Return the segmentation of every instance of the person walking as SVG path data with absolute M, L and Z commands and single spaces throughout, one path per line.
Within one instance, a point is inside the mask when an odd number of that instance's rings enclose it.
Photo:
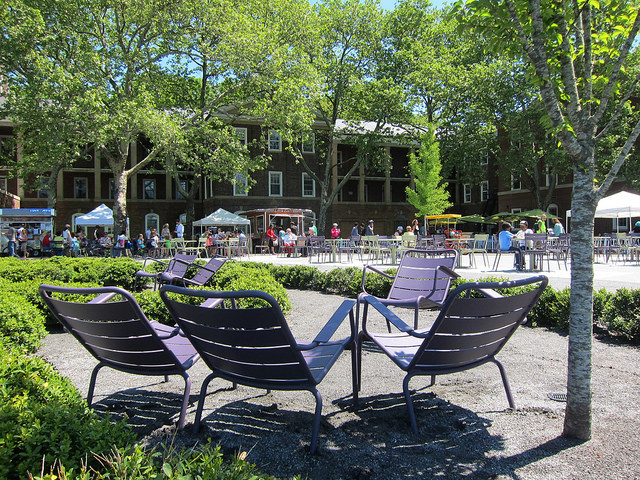
M 25 225 L 23 225 L 19 228 L 18 233 L 19 251 L 23 252 L 21 258 L 26 259 L 28 256 L 28 233 Z
M 360 235 L 360 231 L 358 226 L 358 222 L 355 222 L 355 223 L 351 231 L 351 236 L 354 237 L 358 236 Z

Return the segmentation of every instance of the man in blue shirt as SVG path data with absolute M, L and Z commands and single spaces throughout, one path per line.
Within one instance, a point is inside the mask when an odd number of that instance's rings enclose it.
M 179 219 L 177 220 L 176 221 L 176 225 L 175 230 L 174 232 L 177 238 L 182 238 L 183 236 L 184 231 L 184 227 L 181 223 Z
M 512 245 L 512 238 L 517 236 L 511 232 L 511 224 L 504 222 L 502 225 L 502 230 L 499 235 L 499 243 L 501 252 L 514 251 L 515 253 L 516 268 L 519 270 L 523 270 L 524 266 L 522 250 L 517 247 Z

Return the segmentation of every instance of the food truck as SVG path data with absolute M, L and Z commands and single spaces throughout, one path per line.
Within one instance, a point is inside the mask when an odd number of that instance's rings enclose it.
M 251 230 L 256 238 L 260 238 L 261 235 L 265 233 L 271 223 L 285 229 L 293 222 L 298 228 L 298 232 L 307 232 L 308 229 L 316 219 L 315 213 L 311 210 L 307 209 L 281 208 L 269 208 L 265 209 L 257 209 L 237 212 L 237 214 L 250 220 L 251 224 Z
M 23 226 L 27 229 L 28 235 L 28 241 L 27 246 L 30 256 L 41 256 L 41 240 L 45 232 L 52 232 L 55 213 L 54 209 L 5 208 L 4 208 L 0 210 L 0 246 L 2 254 L 7 254 L 8 240 L 7 234 L 10 225 L 16 226 Z

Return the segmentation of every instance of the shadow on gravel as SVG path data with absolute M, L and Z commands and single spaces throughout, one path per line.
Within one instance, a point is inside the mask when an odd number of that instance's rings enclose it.
M 179 393 L 161 392 L 145 389 L 145 387 L 156 387 L 162 382 L 157 382 L 133 389 L 123 390 L 107 396 L 97 396 L 91 406 L 98 414 L 108 414 L 117 420 L 125 419 L 127 423 L 139 437 L 149 434 L 155 430 L 164 426 L 171 426 L 177 421 L 180 411 L 183 396 Z M 192 400 L 196 399 L 192 396 Z
M 243 389 L 248 396 L 212 409 L 211 395 L 229 395 L 229 388 L 222 388 L 210 393 L 199 433 L 193 434 L 191 423 L 176 434 L 174 424 L 180 408 L 181 396 L 170 392 L 156 392 L 159 382 L 97 398 L 94 408 L 97 412 L 125 419 L 147 446 L 169 441 L 176 447 L 187 447 L 210 440 L 214 444 L 220 444 L 223 452 L 232 456 L 246 450 L 248 461 L 256 464 L 261 472 L 281 478 L 290 478 L 296 475 L 315 480 L 340 478 L 354 479 L 455 478 L 489 479 L 494 478 L 519 479 L 518 469 L 577 445 L 577 443 L 560 437 L 512 456 L 501 456 L 499 452 L 504 451 L 504 438 L 489 433 L 490 421 L 476 413 L 448 402 L 427 391 L 413 392 L 413 399 L 420 432 L 418 436 L 412 435 L 403 394 L 397 393 L 362 397 L 356 410 L 349 395 L 324 406 L 325 414 L 321 425 L 318 455 L 309 455 L 309 446 L 313 417 L 313 397 L 303 391 L 299 396 L 287 397 Z
M 421 433 L 415 437 L 411 432 L 403 396 L 399 394 L 378 395 L 361 398 L 359 408 L 354 410 L 350 396 L 335 401 L 333 411 L 325 414 L 320 431 L 318 455 L 310 455 L 308 451 L 313 419 L 312 411 L 313 399 L 300 396 L 298 401 L 282 402 L 271 394 L 258 395 L 239 401 L 233 401 L 213 410 L 206 410 L 200 432 L 194 436 L 190 426 L 171 439 L 174 445 L 190 446 L 197 442 L 203 443 L 210 439 L 213 444 L 220 444 L 225 453 L 235 455 L 243 451 L 248 452 L 247 461 L 255 463 L 260 471 L 281 478 L 289 478 L 297 475 L 312 479 L 394 479 L 420 477 L 458 478 L 462 476 L 472 476 L 484 470 L 487 452 L 503 450 L 503 439 L 488 433 L 489 421 L 473 412 L 440 399 L 431 393 L 416 393 L 414 400 Z M 155 442 L 163 438 L 162 432 L 155 432 Z M 309 411 L 297 411 L 301 404 Z M 148 439 L 149 444 L 154 444 L 154 438 Z

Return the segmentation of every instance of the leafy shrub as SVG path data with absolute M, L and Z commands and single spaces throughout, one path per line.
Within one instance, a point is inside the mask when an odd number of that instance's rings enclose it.
M 277 266 L 271 273 L 282 285 L 288 288 L 318 290 L 322 290 L 325 283 L 325 274 L 314 267 L 302 265 L 297 265 L 293 266 Z
M 140 264 L 132 259 L 124 257 L 112 259 L 104 259 L 101 273 L 102 283 L 105 286 L 117 286 L 128 290 L 132 290 L 136 272 L 140 269 Z
M 325 274 L 324 286 L 324 290 L 328 293 L 336 294 L 344 296 L 357 296 L 361 291 L 362 269 L 355 267 L 349 267 L 344 269 L 340 268 L 333 269 Z
M 257 290 L 265 292 L 273 296 L 279 303 L 284 314 L 291 310 L 291 305 L 287 294 L 282 284 L 278 282 L 270 272 L 268 268 L 264 268 L 256 264 L 250 264 L 235 262 L 228 262 L 214 275 L 214 289 L 224 291 Z M 244 302 L 240 306 L 251 306 L 252 304 Z
M 38 308 L 18 294 L 3 289 L 0 293 L 0 346 L 4 349 L 22 349 L 28 352 L 34 352 L 38 347 L 43 338 L 46 336 L 45 321 L 45 317 Z
M 618 290 L 612 295 L 604 309 L 603 318 L 605 324 L 610 332 L 621 335 L 625 338 L 636 342 L 640 342 L 640 290 L 630 290 L 623 288 Z
M 47 471 L 57 459 L 70 468 L 78 468 L 86 457 L 92 466 L 97 463 L 90 453 L 108 453 L 114 445 L 123 447 L 134 440 L 133 435 L 123 422 L 111 424 L 109 419 L 100 419 L 86 404 L 70 381 L 57 373 L 52 366 L 42 359 L 0 351 L 0 478 L 14 479 L 27 477 L 27 472 L 40 472 L 43 465 Z
M 56 280 L 34 279 L 16 283 L 0 279 L 0 291 L 14 293 L 20 296 L 36 307 L 44 317 L 46 326 L 58 325 L 58 321 L 46 306 L 39 294 L 38 289 L 42 283 L 46 283 L 52 285 L 81 288 L 98 287 L 102 285 L 95 283 L 89 283 L 85 282 L 79 283 L 67 282 Z
M 101 459 L 101 468 L 97 471 L 89 471 L 86 467 L 76 472 L 71 469 L 67 470 L 65 465 L 59 466 L 50 473 L 42 477 L 34 477 L 39 480 L 87 480 L 90 474 L 93 480 L 145 480 L 149 478 L 165 479 L 223 479 L 246 480 L 269 480 L 274 477 L 258 473 L 254 465 L 244 461 L 242 452 L 238 457 L 232 458 L 230 462 L 225 461 L 220 448 L 208 444 L 191 448 L 187 448 L 177 451 L 169 447 L 151 451 L 146 451 L 140 446 L 131 446 L 117 450 Z
M 139 305 L 149 320 L 154 320 L 167 325 L 173 325 L 174 323 L 170 314 L 160 296 L 158 291 L 147 290 L 140 292 L 134 292 L 133 295 Z
M 604 313 L 605 309 L 607 305 L 610 301 L 614 294 L 609 292 L 604 289 L 594 292 L 593 303 L 593 321 L 594 325 L 605 326 Z

